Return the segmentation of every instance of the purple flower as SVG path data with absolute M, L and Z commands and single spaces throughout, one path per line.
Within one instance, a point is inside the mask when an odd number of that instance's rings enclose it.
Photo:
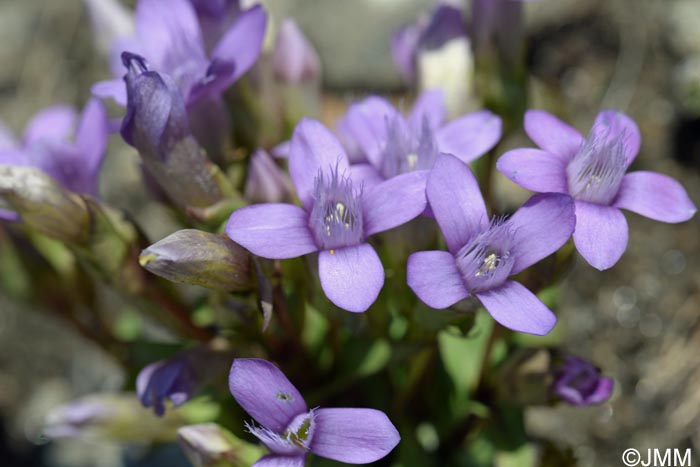
M 272 58 L 273 71 L 277 79 L 285 83 L 294 84 L 315 79 L 320 75 L 321 67 L 320 60 L 315 50 L 296 23 L 292 18 L 285 18 L 280 26 Z
M 272 453 L 255 462 L 254 467 L 303 467 L 308 452 L 337 461 L 353 464 L 363 464 L 373 462 L 386 456 L 400 442 L 400 436 L 393 424 L 383 412 L 372 409 L 340 408 L 318 408 L 309 410 L 301 394 L 279 369 L 269 362 L 261 359 L 235 359 L 229 377 L 229 387 L 235 399 L 261 426 L 247 425 L 248 430 L 259 439 Z
M 217 97 L 244 74 L 256 61 L 260 53 L 267 23 L 267 15 L 261 6 L 256 6 L 240 14 L 237 19 L 222 36 L 211 52 L 207 54 L 194 6 L 187 0 L 139 0 L 136 10 L 136 36 L 127 47 L 123 41 L 116 44 L 119 55 L 126 48 L 145 57 L 158 72 L 169 75 L 181 91 L 189 107 L 198 101 Z M 111 97 L 122 105 L 126 105 L 126 94 L 124 85 L 121 79 L 96 84 L 93 88 L 93 93 L 101 97 Z
M 391 44 L 392 57 L 403 79 L 409 83 L 414 83 L 416 79 L 418 54 L 423 50 L 429 50 L 438 49 L 454 38 L 467 37 L 466 29 L 461 10 L 452 4 L 439 2 L 434 8 L 428 17 L 421 18 L 415 23 L 403 27 L 393 34 Z
M 263 204 L 250 206 L 234 211 L 225 229 L 229 237 L 258 256 L 273 259 L 292 258 L 319 251 L 318 262 L 321 285 L 327 297 L 338 306 L 351 312 L 363 312 L 375 301 L 384 283 L 384 270 L 376 251 L 365 241 L 369 236 L 399 226 L 418 216 L 426 208 L 425 189 L 426 171 L 415 171 L 369 187 L 357 186 L 349 177 L 349 163 L 346 153 L 334 135 L 317 121 L 306 118 L 298 124 L 292 137 L 289 160 L 290 174 L 303 208 L 287 204 Z
M 566 195 L 534 196 L 509 218 L 488 221 L 486 208 L 475 178 L 467 165 L 451 155 L 440 155 L 428 179 L 427 186 L 428 201 L 445 238 L 449 251 L 425 251 L 412 254 L 408 261 L 407 280 L 410 287 L 422 301 L 433 308 L 444 309 L 469 296 L 476 296 L 496 321 L 515 331 L 541 335 L 547 334 L 556 323 L 556 317 L 537 297 L 519 283 L 508 278 L 556 251 L 567 241 L 573 231 L 575 222 L 572 198 Z
M 245 198 L 250 201 L 256 203 L 275 203 L 288 201 L 292 199 L 293 195 L 293 189 L 291 181 L 288 175 L 277 165 L 272 157 L 264 149 L 259 149 L 253 153 L 250 159 L 247 178 L 244 191 Z
M 552 386 L 552 392 L 559 398 L 572 405 L 579 406 L 586 406 L 600 404 L 608 400 L 612 394 L 614 383 L 612 379 L 601 375 L 600 370 L 591 363 L 578 357 L 567 355 L 554 371 L 555 380 Z
M 67 189 L 76 193 L 97 196 L 99 173 L 105 153 L 109 131 L 109 123 L 104 105 L 98 99 L 90 99 L 79 118 L 71 107 L 60 105 L 49 107 L 36 114 L 27 125 L 21 142 L 15 142 L 10 132 L 4 132 L 0 152 L 0 164 L 35 167 L 49 175 Z M 0 219 L 16 220 L 17 216 L 13 213 L 0 210 Z
M 644 171 L 625 173 L 639 151 L 641 139 L 638 127 L 627 115 L 611 109 L 599 113 L 588 136 L 584 138 L 578 131 L 546 112 L 532 109 L 525 114 L 525 131 L 541 149 L 515 149 L 504 154 L 497 162 L 497 169 L 520 186 L 536 192 L 568 193 L 575 199 L 576 227 L 573 237 L 577 249 L 590 265 L 600 270 L 608 269 L 616 263 L 625 251 L 628 239 L 628 227 L 620 207 L 659 221 L 673 223 L 686 221 L 695 214 L 696 208 L 681 185 L 670 177 L 656 173 Z
M 494 147 L 500 138 L 502 125 L 499 117 L 486 110 L 466 114 L 446 124 L 445 95 L 440 91 L 426 91 L 419 96 L 406 119 L 388 100 L 377 96 L 371 96 L 351 106 L 338 125 L 338 130 L 351 147 L 356 147 L 358 152 L 370 163 L 354 165 L 355 178 L 361 179 L 370 184 L 415 170 L 429 170 L 433 165 L 439 153 L 453 154 L 465 162 L 473 161 Z

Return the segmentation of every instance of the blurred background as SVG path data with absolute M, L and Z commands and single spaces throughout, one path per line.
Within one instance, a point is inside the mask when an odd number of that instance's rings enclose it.
M 559 316 L 566 349 L 598 363 L 616 382 L 615 396 L 603 406 L 581 409 L 563 406 L 527 409 L 527 430 L 533 437 L 551 440 L 581 466 L 618 466 L 625 448 L 693 448 L 696 463 L 700 456 L 700 218 L 673 227 L 629 214 L 630 240 L 627 252 L 615 267 L 601 274 L 579 260 L 559 292 Z M 525 6 L 530 105 L 556 112 L 585 133 L 600 108 L 618 108 L 635 118 L 642 132 L 642 150 L 633 168 L 663 172 L 681 181 L 697 204 L 700 195 L 700 0 L 542 0 Z M 119 365 L 47 312 L 24 308 L 0 288 L 0 464 L 4 466 L 56 466 L 187 465 L 177 446 L 150 454 L 137 450 L 125 458 L 119 446 L 97 441 L 46 442 L 39 434 L 47 408 L 87 393 L 121 389 L 126 382 Z M 60 102 L 82 107 L 94 82 L 109 78 L 104 51 L 82 0 L 0 0 L 0 119 L 18 135 L 31 115 L 48 105 Z M 390 56 L 390 33 L 432 5 L 429 0 L 279 0 L 268 5 L 295 17 L 320 55 L 323 66 L 322 118 L 331 125 L 352 98 L 369 93 L 387 93 L 400 101 L 405 90 Z M 145 227 L 147 236 L 154 242 L 174 230 L 170 219 L 155 205 L 141 202 L 145 197 L 139 179 L 137 154 L 117 138 L 112 138 L 101 183 L 102 197 L 130 214 Z M 496 195 L 515 204 L 527 198 L 527 194 L 498 174 Z M 4 282 L 22 281 L 13 277 L 12 257 L 0 255 L 0 270 Z M 513 133 L 498 149 L 530 145 L 520 130 Z M 117 297 L 106 297 L 113 307 L 123 306 Z

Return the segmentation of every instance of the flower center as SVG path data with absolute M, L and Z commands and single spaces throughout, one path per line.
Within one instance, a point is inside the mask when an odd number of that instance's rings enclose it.
M 257 427 L 251 424 L 246 423 L 246 427 L 248 431 L 259 439 L 268 449 L 274 453 L 282 455 L 297 455 L 308 450 L 313 438 L 315 427 L 315 415 L 313 409 L 307 413 L 297 415 L 290 423 L 283 433 L 277 433 L 265 427 Z
M 434 135 L 427 118 L 423 118 L 420 136 L 410 129 L 402 117 L 397 116 L 392 120 L 387 122 L 388 138 L 382 154 L 380 171 L 384 178 L 388 179 L 400 174 L 416 170 L 426 170 L 431 169 L 438 155 L 437 146 Z
M 486 291 L 502 285 L 509 276 L 514 264 L 514 259 L 509 250 L 512 244 L 512 232 L 509 224 L 498 218 L 492 221 L 488 229 L 478 234 L 457 253 L 457 264 L 467 289 L 473 293 Z
M 314 181 L 313 206 L 309 220 L 309 226 L 319 247 L 326 250 L 356 245 L 364 241 L 361 201 L 362 192 L 355 193 L 350 179 L 338 173 L 337 167 L 325 175 L 320 170 Z
M 594 127 L 576 154 L 567 167 L 567 174 L 569 193 L 576 199 L 600 204 L 609 205 L 617 195 L 621 182 L 626 170 L 624 151 L 624 132 L 614 136 L 609 135 L 609 130 Z

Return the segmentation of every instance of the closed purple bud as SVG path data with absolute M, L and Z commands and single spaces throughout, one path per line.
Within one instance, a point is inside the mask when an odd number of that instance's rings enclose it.
M 191 284 L 217 290 L 232 291 L 242 291 L 250 289 L 251 283 L 250 255 L 247 251 L 224 235 L 219 235 L 193 229 L 184 229 L 176 232 L 150 246 L 141 253 L 139 260 L 140 265 L 152 273 L 174 282 Z
M 601 375 L 600 370 L 590 362 L 568 354 L 554 369 L 555 380 L 552 386 L 552 393 L 563 401 L 576 406 L 587 406 L 599 404 L 606 402 L 612 394 L 614 383 L 612 379 Z
M 294 20 L 290 18 L 285 18 L 282 23 L 279 30 L 272 58 L 273 70 L 277 79 L 285 83 L 294 84 L 315 79 L 319 76 L 321 67 L 318 55 Z
M 263 203 L 290 202 L 293 197 L 293 189 L 291 180 L 287 174 L 276 164 L 274 160 L 265 150 L 259 149 L 251 155 L 248 171 L 248 175 L 245 186 L 244 194 L 247 200 L 253 203 Z

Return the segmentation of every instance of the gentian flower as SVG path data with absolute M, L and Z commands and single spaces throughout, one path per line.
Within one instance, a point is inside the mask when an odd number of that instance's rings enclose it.
M 601 371 L 590 362 L 568 354 L 554 370 L 555 381 L 552 386 L 552 391 L 556 397 L 572 405 L 579 406 L 587 406 L 600 404 L 608 400 L 612 394 L 614 383 L 612 379 L 601 375 Z
M 46 108 L 33 117 L 28 124 L 21 142 L 15 142 L 9 132 L 5 133 L 3 147 L 0 151 L 0 164 L 7 165 L 35 167 L 43 171 L 64 187 L 72 192 L 97 196 L 99 173 L 105 153 L 109 131 L 109 125 L 105 107 L 98 99 L 92 99 L 88 101 L 79 119 L 72 107 L 59 105 Z M 16 220 L 17 216 L 12 212 L 0 210 L 0 219 Z
M 132 39 L 129 50 L 145 57 L 156 71 L 169 75 L 177 85 L 189 107 L 199 101 L 217 97 L 243 75 L 256 61 L 260 53 L 267 23 L 267 15 L 261 6 L 256 6 L 240 14 L 237 19 L 220 39 L 210 54 L 206 52 L 195 9 L 188 0 L 138 0 L 135 17 L 136 37 Z M 93 88 L 93 93 L 101 97 L 111 97 L 122 105 L 126 105 L 126 90 L 121 78 L 96 84 Z M 116 44 L 118 54 L 126 49 L 123 41 Z
M 427 196 L 432 210 L 445 238 L 449 251 L 425 251 L 412 254 L 408 261 L 407 278 L 408 284 L 418 297 L 429 306 L 438 309 L 446 308 L 470 296 L 475 296 L 497 322 L 515 331 L 541 335 L 547 334 L 556 323 L 556 317 L 536 296 L 519 283 L 508 278 L 553 253 L 563 245 L 572 234 L 575 222 L 572 198 L 566 195 L 537 195 L 528 200 L 511 218 L 488 221 L 486 208 L 475 178 L 467 165 L 450 155 L 440 155 L 428 179 Z
M 196 347 L 196 348 L 185 351 L 169 359 L 155 362 L 143 368 L 137 376 L 136 385 L 138 396 L 143 406 L 147 408 L 153 408 L 156 415 L 161 416 L 165 413 L 165 400 L 170 400 L 175 408 L 180 406 L 196 395 L 199 391 L 216 377 L 226 371 L 231 356 L 226 352 L 216 351 L 206 347 Z
M 277 165 L 272 157 L 264 149 L 258 149 L 251 155 L 244 192 L 245 198 L 250 201 L 256 203 L 270 202 L 270 203 L 290 201 L 293 196 L 293 189 L 291 181 L 288 175 Z
M 579 132 L 545 111 L 531 110 L 525 114 L 525 129 L 528 135 L 541 149 L 515 149 L 504 154 L 497 162 L 497 169 L 517 184 L 536 192 L 568 193 L 575 199 L 576 213 L 576 227 L 573 237 L 577 249 L 589 264 L 600 270 L 611 268 L 624 253 L 628 240 L 628 226 L 620 207 L 658 221 L 673 223 L 686 221 L 694 215 L 696 208 L 681 185 L 670 177 L 653 172 L 641 171 L 624 174 L 639 152 L 641 140 L 639 129 L 633 120 L 621 112 L 610 110 L 600 111 L 588 136 L 584 138 Z
M 500 117 L 486 110 L 466 114 L 446 124 L 445 95 L 440 91 L 426 91 L 419 96 L 406 119 L 388 100 L 377 96 L 372 96 L 352 105 L 337 126 L 344 140 L 357 148 L 370 164 L 357 164 L 353 168 L 356 178 L 364 180 L 368 185 L 414 170 L 427 170 L 431 169 L 439 153 L 453 154 L 465 162 L 471 162 L 493 148 L 500 138 L 502 125 Z
M 235 359 L 229 377 L 229 387 L 233 396 L 243 409 L 262 426 L 247 425 L 248 430 L 259 439 L 272 452 L 255 463 L 252 467 L 303 467 L 308 452 L 337 461 L 353 464 L 363 464 L 373 462 L 386 456 L 400 442 L 400 436 L 395 427 L 384 413 L 378 410 L 362 408 L 318 408 L 309 410 L 302 396 L 297 389 L 278 368 L 268 361 L 259 359 Z
M 285 18 L 280 25 L 274 50 L 272 54 L 272 64 L 274 75 L 279 81 L 290 84 L 295 84 L 305 81 L 310 81 L 320 76 L 321 66 L 318 54 L 296 23 L 292 18 Z
M 303 208 L 287 204 L 260 204 L 239 209 L 232 214 L 226 226 L 226 232 L 230 238 L 256 255 L 272 259 L 292 258 L 319 251 L 318 262 L 321 285 L 327 297 L 339 307 L 354 312 L 363 312 L 375 301 L 384 283 L 384 270 L 376 251 L 366 242 L 369 236 L 401 225 L 418 216 L 426 208 L 425 189 L 426 171 L 415 171 L 369 187 L 357 186 L 349 177 L 349 164 L 347 155 L 335 136 L 319 122 L 308 118 L 298 124 L 292 137 L 289 161 L 290 174 Z

